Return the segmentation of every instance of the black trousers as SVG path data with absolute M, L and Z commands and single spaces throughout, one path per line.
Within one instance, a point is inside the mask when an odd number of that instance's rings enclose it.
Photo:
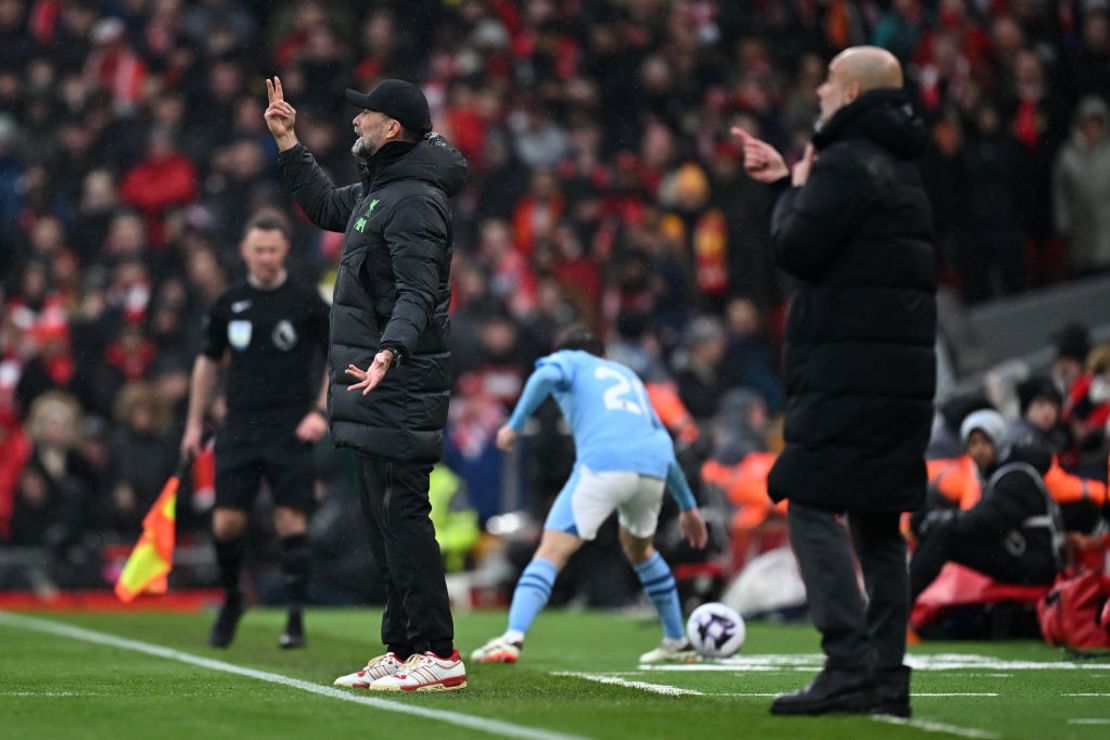
M 1052 584 L 1056 574 L 1055 562 L 1050 552 L 1046 553 L 1031 551 L 1016 555 L 1007 550 L 1002 542 L 983 542 L 969 539 L 954 527 L 941 525 L 934 528 L 916 549 L 910 565 L 911 596 L 914 600 L 936 579 L 946 562 L 954 562 L 972 569 L 1002 583 L 1026 585 L 1035 584 Z
M 791 538 L 806 589 L 811 616 L 822 637 L 822 647 L 827 656 L 827 668 L 831 670 L 876 670 L 881 672 L 901 668 L 904 658 L 909 608 L 909 592 L 905 543 L 899 529 L 899 514 L 895 512 L 848 512 L 848 529 L 838 521 L 834 512 L 791 501 L 787 516 Z M 868 598 L 866 606 L 855 574 L 853 549 L 860 563 Z
M 391 650 L 424 652 L 431 650 L 446 657 L 453 647 L 453 627 L 441 553 L 430 518 L 429 477 L 433 466 L 381 460 L 359 455 L 357 459 L 360 499 L 374 557 L 386 584 L 387 598 L 381 629 L 381 639 Z

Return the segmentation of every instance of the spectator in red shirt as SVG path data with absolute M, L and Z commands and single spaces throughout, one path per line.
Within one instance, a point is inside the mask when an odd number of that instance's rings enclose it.
M 136 166 L 126 173 L 121 183 L 120 194 L 125 202 L 140 210 L 146 221 L 148 239 L 153 246 L 161 246 L 164 242 L 164 219 L 166 211 L 172 206 L 188 203 L 196 197 L 197 173 L 189 159 L 176 150 L 172 136 L 169 131 L 156 129 L 150 135 L 146 157 Z

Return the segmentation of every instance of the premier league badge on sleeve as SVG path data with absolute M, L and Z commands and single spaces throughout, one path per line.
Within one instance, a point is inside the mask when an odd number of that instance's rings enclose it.
M 287 320 L 281 320 L 275 326 L 272 333 L 272 341 L 277 348 L 283 351 L 287 351 L 291 350 L 296 346 L 298 337 L 295 329 L 292 323 Z
M 246 349 L 250 344 L 252 333 L 252 323 L 247 320 L 233 320 L 228 323 L 228 339 L 229 343 L 235 350 L 242 351 Z

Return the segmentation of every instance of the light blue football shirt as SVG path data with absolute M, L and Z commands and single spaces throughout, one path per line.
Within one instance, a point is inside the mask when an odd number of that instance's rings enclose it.
M 578 350 L 563 350 L 541 358 L 508 424 L 517 431 L 522 430 L 525 419 L 533 413 L 550 391 L 570 426 L 575 441 L 577 461 L 596 472 L 629 471 L 664 479 L 670 466 L 675 460 L 672 440 L 649 403 L 645 388 L 634 372 L 621 364 Z

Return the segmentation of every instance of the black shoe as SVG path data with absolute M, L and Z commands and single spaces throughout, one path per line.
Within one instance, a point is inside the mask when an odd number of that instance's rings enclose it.
M 217 648 L 227 648 L 234 639 L 238 623 L 245 609 L 243 603 L 242 597 L 227 598 L 221 607 L 217 619 L 212 628 L 209 639 L 210 646 Z
M 879 669 L 876 673 L 876 702 L 871 711 L 874 714 L 892 715 L 897 717 L 908 718 L 912 716 L 912 712 L 910 704 L 910 679 L 911 669 L 905 666 Z
M 303 624 L 303 617 L 301 612 L 297 611 L 291 611 L 288 616 L 285 630 L 279 640 L 279 646 L 283 649 L 292 649 L 303 648 L 306 643 Z
M 875 684 L 866 668 L 855 671 L 825 669 L 804 689 L 777 697 L 771 705 L 771 713 L 777 715 L 818 715 L 830 713 L 869 713 L 877 703 Z

